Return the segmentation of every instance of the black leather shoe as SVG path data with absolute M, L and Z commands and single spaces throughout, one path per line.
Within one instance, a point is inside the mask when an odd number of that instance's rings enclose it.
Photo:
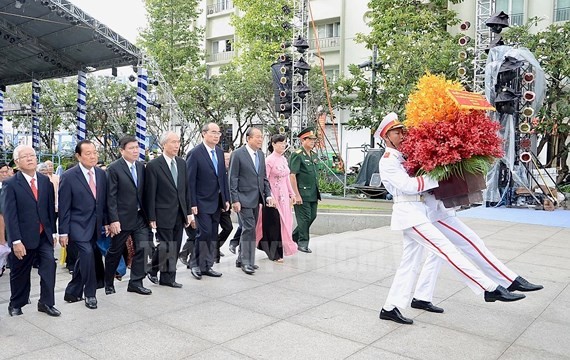
M 241 268 L 242 266 L 242 262 L 238 261 L 236 261 L 236 268 Z M 258 265 L 254 265 L 252 266 L 254 270 L 260 269 L 259 268 L 259 266 Z
M 163 286 L 166 286 L 174 288 L 182 288 L 183 285 L 179 283 L 175 282 L 170 283 L 166 283 L 160 282 L 159 284 Z
M 503 287 L 499 285 L 495 290 L 491 292 L 485 290 L 484 297 L 485 302 L 492 302 L 499 301 L 508 302 L 517 301 L 525 298 L 526 296 L 523 294 L 512 293 Z
M 143 295 L 151 295 L 152 293 L 153 292 L 149 289 L 139 285 L 133 285 L 129 284 L 127 288 L 127 292 L 131 292 Z
M 180 255 L 178 259 L 185 265 L 188 266 L 188 257 L 185 255 L 182 255 L 181 257 Z
M 85 306 L 90 309 L 97 309 L 97 301 L 96 297 L 86 297 L 85 300 Z
M 298 249 L 300 251 L 306 253 L 312 253 L 312 250 L 307 247 L 303 247 L 299 246 Z
M 219 251 L 219 253 L 220 257 L 224 257 L 225 255 L 223 252 Z
M 148 280 L 152 282 L 154 284 L 158 284 L 159 282 L 159 280 L 157 276 L 155 275 L 153 275 L 149 273 L 147 275 Z
M 229 251 L 234 254 L 236 254 L 236 246 L 231 244 L 229 246 Z
M 222 275 L 222 273 L 215 271 L 211 268 L 207 270 L 203 272 L 202 271 L 202 275 L 213 277 L 221 277 Z
M 202 274 L 199 268 L 197 267 L 193 267 L 192 269 L 191 267 L 191 272 L 192 276 L 198 280 L 201 280 L 202 278 Z
M 411 304 L 412 308 L 425 310 L 429 312 L 438 313 L 443 313 L 444 309 L 440 307 L 438 307 L 432 304 L 432 302 L 431 302 L 420 300 L 413 298 Z
M 23 314 L 21 308 L 17 307 L 13 307 L 9 305 L 8 308 L 8 312 L 10 316 L 18 316 Z
M 242 271 L 249 275 L 251 275 L 255 273 L 255 269 L 250 265 L 245 265 L 241 266 Z
M 383 309 L 382 308 L 379 316 L 381 320 L 389 320 L 393 321 L 397 323 L 410 325 L 413 324 L 413 320 L 408 318 L 404 317 L 397 308 L 395 308 L 390 311 L 387 311 Z
M 543 289 L 543 286 L 541 285 L 532 284 L 525 279 L 520 276 L 516 276 L 518 277 L 511 283 L 511 285 L 506 289 L 511 292 L 513 291 L 530 292 L 539 290 Z
M 58 310 L 53 306 L 48 306 L 40 302 L 38 302 L 38 304 L 37 308 L 39 312 L 41 312 L 45 313 L 50 316 L 55 317 L 57 317 L 61 315 L 60 311 Z
M 64 301 L 69 302 L 67 303 L 72 303 L 81 301 L 82 299 L 81 297 L 77 297 L 67 293 L 65 293 L 64 296 Z
M 115 294 L 116 292 L 114 286 L 105 286 L 105 293 L 106 295 Z

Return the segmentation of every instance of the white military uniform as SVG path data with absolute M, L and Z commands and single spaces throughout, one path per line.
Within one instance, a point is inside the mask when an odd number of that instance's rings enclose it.
M 482 239 L 471 229 L 455 216 L 455 210 L 446 208 L 440 200 L 436 200 L 434 196 L 430 194 L 425 194 L 425 203 L 428 208 L 428 216 L 433 225 L 445 235 L 458 249 L 489 278 L 503 287 L 508 288 L 517 277 L 518 275 L 507 267 L 507 266 L 494 256 L 492 252 L 486 247 Z M 438 275 L 442 260 L 430 252 L 419 277 L 414 295 L 416 299 L 427 301 L 432 301 Z
M 429 215 L 429 208 L 425 205 L 423 192 L 438 187 L 438 182 L 426 176 L 416 177 L 410 177 L 402 165 L 404 158 L 398 150 L 387 148 L 379 164 L 382 182 L 386 188 L 394 196 L 394 203 L 391 224 L 391 230 L 403 230 L 403 251 L 401 263 L 396 273 L 383 309 L 390 311 L 395 307 L 406 308 L 410 302 L 411 293 L 422 264 L 424 248 L 428 250 L 439 258 L 448 263 L 451 267 L 474 292 L 479 294 L 485 291 L 493 291 L 497 288 L 497 284 L 487 277 L 467 260 L 455 247 L 445 235 L 432 224 Z

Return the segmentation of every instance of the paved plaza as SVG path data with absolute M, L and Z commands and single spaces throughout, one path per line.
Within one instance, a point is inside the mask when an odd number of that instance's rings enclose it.
M 570 359 L 570 229 L 468 218 L 463 220 L 484 238 L 489 247 L 516 272 L 533 282 L 543 284 L 545 290 L 527 294 L 527 299 L 514 303 L 484 303 L 482 296 L 476 296 L 445 267 L 441 272 L 434 302 L 445 309 L 445 314 L 435 314 L 409 308 L 402 312 L 415 320 L 412 327 L 378 319 L 378 313 L 385 299 L 401 254 L 401 234 L 386 227 L 319 236 L 311 241 L 312 254 L 299 253 L 280 264 L 269 261 L 263 252 L 256 253 L 260 269 L 252 277 L 235 268 L 235 256 L 224 247 L 225 256 L 215 269 L 224 273 L 222 278 L 204 278 L 198 282 L 180 263 L 177 281 L 185 286 L 180 290 L 144 283 L 154 291 L 150 297 L 125 292 L 128 281 L 116 282 L 117 294 L 105 296 L 102 289 L 98 291 L 99 309 L 88 310 L 83 303 L 68 304 L 63 301 L 63 291 L 70 277 L 62 268 L 58 270 L 56 289 L 56 306 L 62 313 L 61 318 L 51 318 L 36 310 L 39 287 L 36 274 L 32 291 L 32 304 L 23 308 L 24 316 L 9 317 L 7 311 L 9 295 L 8 273 L 0 279 L 0 359 L 359 359 Z

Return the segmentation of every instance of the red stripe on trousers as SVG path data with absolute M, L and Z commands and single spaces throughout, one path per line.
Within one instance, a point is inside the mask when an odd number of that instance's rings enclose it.
M 416 227 L 412 227 L 417 234 L 419 235 L 430 244 L 447 259 L 447 261 L 461 273 L 480 287 L 483 291 L 487 290 L 479 283 L 474 279 L 467 274 L 462 270 L 438 247 L 425 236 L 421 233 L 419 231 Z
M 511 279 L 505 274 L 501 271 L 486 257 L 485 256 L 477 246 L 465 236 L 458 230 L 440 220 L 438 222 L 450 230 L 454 232 L 460 236 L 465 240 L 480 254 L 482 258 L 507 280 L 512 283 L 514 281 Z

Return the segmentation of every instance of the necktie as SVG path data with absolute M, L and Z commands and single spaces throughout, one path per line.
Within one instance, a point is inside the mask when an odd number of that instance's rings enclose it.
M 176 166 L 175 159 L 172 159 L 171 164 L 171 169 L 170 167 L 171 172 L 174 182 L 174 183 L 177 188 L 177 181 L 178 175 Z
M 134 164 L 130 166 L 131 172 L 132 177 L 135 184 L 135 186 L 139 186 L 138 185 L 137 177 L 136 168 Z
M 89 170 L 88 173 L 89 181 L 88 183 L 94 197 L 95 199 L 96 197 L 96 188 L 93 174 L 93 170 Z
M 216 174 L 217 176 L 218 174 L 218 161 L 217 159 L 215 150 L 211 150 L 212 158 L 212 160 Z
M 32 192 L 37 202 L 38 198 L 38 192 L 37 188 L 35 184 L 35 178 L 32 178 L 30 184 Z M 40 235 L 43 231 L 43 226 L 40 222 L 40 226 L 39 229 Z
M 258 153 L 259 152 L 255 151 L 255 166 L 256 172 L 259 172 L 259 158 Z

